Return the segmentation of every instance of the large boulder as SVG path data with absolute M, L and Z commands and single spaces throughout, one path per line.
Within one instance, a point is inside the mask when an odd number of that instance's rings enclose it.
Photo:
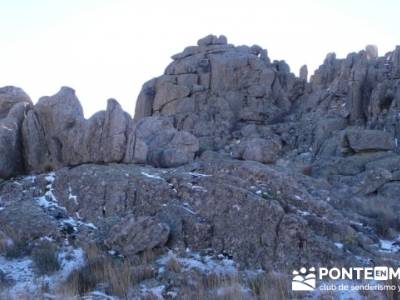
M 22 89 L 10 86 L 0 88 L 0 178 L 7 178 L 22 173 L 24 170 L 24 163 L 22 153 L 21 128 L 25 113 L 32 104 L 30 98 Z
M 232 154 L 233 157 L 246 160 L 251 160 L 260 162 L 265 163 L 273 163 L 278 160 L 282 147 L 281 142 L 278 137 L 267 139 L 257 138 L 253 138 L 242 141 L 235 145 Z
M 192 161 L 196 153 L 199 149 L 198 139 L 188 132 L 176 130 L 169 118 L 161 117 L 147 117 L 138 121 L 134 129 L 131 133 L 130 141 L 125 158 L 125 162 L 147 163 L 159 167 L 175 167 Z
M 158 247 L 164 246 L 168 239 L 170 230 L 167 224 L 159 222 L 153 218 L 144 217 L 136 219 L 133 215 L 125 218 L 119 223 L 115 225 L 110 229 L 109 236 L 105 241 L 105 245 L 111 249 L 116 250 L 120 253 L 127 256 L 131 256 L 138 253 Z
M 352 129 L 345 132 L 343 143 L 343 145 L 346 149 L 347 147 L 356 152 L 368 151 L 391 150 L 395 149 L 395 141 L 393 137 L 390 133 L 384 132 L 377 130 L 368 130 L 356 129 Z

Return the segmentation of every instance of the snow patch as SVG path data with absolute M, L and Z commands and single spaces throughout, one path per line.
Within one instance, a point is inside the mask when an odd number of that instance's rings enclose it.
M 188 172 L 189 175 L 196 177 L 209 177 L 213 175 L 199 173 L 197 172 Z
M 28 181 L 31 181 L 31 183 L 35 183 L 36 179 L 36 176 L 26 176 L 22 179 Z
M 192 183 L 188 183 L 189 187 L 194 190 L 197 191 L 203 192 L 207 192 L 209 191 L 205 188 L 201 186 L 197 185 L 193 185 Z
M 379 245 L 381 253 L 382 252 L 388 252 L 392 253 L 399 252 L 400 250 L 400 242 L 397 240 L 379 240 Z
M 118 300 L 118 298 L 111 296 L 108 295 L 102 292 L 98 291 L 92 291 L 87 295 L 82 297 L 83 300 L 91 300 L 100 299 L 98 298 L 105 300 Z
M 141 294 L 145 295 L 149 295 L 149 294 L 157 298 L 155 299 L 163 300 L 164 298 L 162 294 L 165 289 L 165 286 L 163 285 L 151 288 L 149 288 L 143 285 L 141 285 Z
M 72 189 L 69 185 L 69 191 L 68 200 L 73 201 L 75 205 L 78 205 L 79 204 L 77 198 L 77 196 L 72 194 Z
M 1 128 L 6 129 L 4 130 L 11 131 L 12 133 L 13 129 L 8 127 L 4 125 L 1 125 Z
M 15 282 L 15 285 L 9 288 L 6 292 L 8 292 L 11 294 L 16 294 L 25 292 L 28 293 L 33 293 L 37 288 L 34 283 L 34 279 L 33 264 L 32 260 L 26 257 L 24 258 L 8 260 L 1 256 L 0 257 L 0 269 L 6 274 L 6 278 L 12 280 L 10 281 Z
M 220 275 L 227 275 L 236 273 L 237 271 L 236 265 L 234 261 L 223 256 L 219 259 L 208 255 L 202 256 L 198 253 L 189 251 L 191 250 L 187 251 L 188 257 L 176 257 L 174 253 L 171 251 L 166 255 L 162 257 L 157 261 L 161 266 L 165 266 L 170 259 L 173 258 L 179 262 L 185 272 L 193 269 L 199 271 L 203 273 L 208 273 Z
M 54 282 L 59 282 L 66 279 L 72 272 L 84 266 L 85 264 L 85 260 L 84 251 L 80 248 L 72 249 L 74 248 L 68 248 L 58 254 L 58 258 L 60 262 L 61 268 L 56 274 L 52 276 Z
M 339 242 L 335 243 L 334 243 L 337 248 L 339 249 L 343 249 L 344 245 L 341 243 L 337 243 Z
M 49 183 L 52 184 L 55 180 L 55 173 L 53 172 L 50 173 L 49 172 L 47 176 L 45 176 L 45 180 Z
M 73 219 L 75 218 L 70 217 L 69 218 L 61 220 L 60 223 L 63 225 L 67 225 L 71 226 L 74 230 L 75 231 L 77 231 L 78 227 L 81 226 L 85 226 L 94 230 L 98 229 L 97 228 L 94 224 L 89 222 L 90 223 L 85 223 L 85 222 L 78 220 Z
M 160 180 L 165 180 L 157 174 L 150 174 L 143 171 L 142 170 L 141 174 L 149 178 Z
M 297 213 L 301 215 L 302 216 L 309 216 L 312 214 L 309 212 L 301 210 L 297 210 Z
M 184 205 L 185 206 L 181 206 L 183 209 L 194 215 L 196 215 L 196 213 L 188 207 Z

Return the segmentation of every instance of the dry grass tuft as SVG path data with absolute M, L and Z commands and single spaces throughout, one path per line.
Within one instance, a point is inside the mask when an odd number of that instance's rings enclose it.
M 84 247 L 86 255 L 86 265 L 80 269 L 73 272 L 69 277 L 63 290 L 64 293 L 71 295 L 77 295 L 81 296 L 91 291 L 101 284 L 106 285 L 106 292 L 108 293 L 125 299 L 128 295 L 129 289 L 135 284 L 150 278 L 154 278 L 155 274 L 151 266 L 147 264 L 135 265 L 127 259 L 112 257 L 106 254 L 95 245 L 88 245 Z
M 53 244 L 49 242 L 42 242 L 41 244 L 34 248 L 31 255 L 33 261 L 35 265 L 36 271 L 39 275 L 50 274 L 60 269 L 60 264 L 58 260 L 57 247 Z
M 373 198 L 369 199 L 365 199 L 365 201 L 362 201 L 361 205 L 359 208 L 360 213 L 375 220 L 375 226 L 378 234 L 384 237 L 390 237 L 390 232 L 393 230 L 400 230 L 400 220 L 397 213 L 395 209 L 383 201 L 378 201 Z
M 385 285 L 393 285 L 397 287 L 397 289 L 393 291 L 390 290 L 386 291 L 386 294 L 387 300 L 400 300 L 400 293 L 398 287 L 400 287 L 400 279 L 394 278 L 385 282 Z M 393 266 L 393 268 L 396 268 L 396 266 Z
M 252 292 L 258 299 L 263 300 L 283 300 L 290 299 L 290 293 L 289 295 L 290 287 L 290 278 L 284 275 L 272 273 L 267 274 L 263 273 L 250 280 L 248 284 Z
M 170 256 L 170 257 L 166 263 L 166 271 L 171 272 L 180 273 L 182 269 L 182 267 L 180 263 L 176 257 L 177 256 Z

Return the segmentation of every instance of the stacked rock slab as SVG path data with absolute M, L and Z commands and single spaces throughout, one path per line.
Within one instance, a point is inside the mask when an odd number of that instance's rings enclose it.
M 0 88 L 0 178 L 8 178 L 20 173 L 24 170 L 24 163 L 22 153 L 21 128 L 25 113 L 32 104 L 28 95 L 21 89 L 10 86 Z
M 183 52 L 172 56 L 173 61 L 166 69 L 163 75 L 144 84 L 136 105 L 135 119 L 140 119 L 147 116 L 171 116 L 178 129 L 188 131 L 198 138 L 201 150 L 218 150 L 224 147 L 232 137 L 232 132 L 248 124 L 254 124 L 263 125 L 272 123 L 288 112 L 294 99 L 299 96 L 298 89 L 304 87 L 304 81 L 297 78 L 291 73 L 287 64 L 283 61 L 271 63 L 266 50 L 256 45 L 251 47 L 245 46 L 236 47 L 227 43 L 227 39 L 223 36 L 210 36 L 198 40 L 197 46 L 186 47 Z

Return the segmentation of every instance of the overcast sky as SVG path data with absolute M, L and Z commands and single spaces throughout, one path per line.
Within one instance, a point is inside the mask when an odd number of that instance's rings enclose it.
M 170 60 L 170 56 L 183 50 L 185 46 L 196 44 L 198 39 L 210 33 L 227 35 L 229 43 L 250 45 L 257 44 L 268 49 L 270 59 L 285 59 L 296 75 L 301 65 L 308 64 L 310 74 L 321 63 L 328 52 L 336 52 L 339 57 L 344 57 L 347 53 L 363 49 L 366 44 L 377 44 L 380 55 L 394 49 L 395 45 L 400 43 L 400 25 L 399 21 L 400 1 L 396 0 L 369 1 L 365 0 L 323 0 L 317 1 L 305 0 L 247 1 L 221 0 L 130 0 L 0 0 L 0 86 L 11 85 L 22 87 L 31 97 L 35 103 L 41 96 L 55 94 L 63 84 L 75 89 L 88 116 L 105 107 L 107 98 L 116 98 L 129 113 L 133 113 L 136 99 L 142 84 L 153 77 L 160 75 Z

